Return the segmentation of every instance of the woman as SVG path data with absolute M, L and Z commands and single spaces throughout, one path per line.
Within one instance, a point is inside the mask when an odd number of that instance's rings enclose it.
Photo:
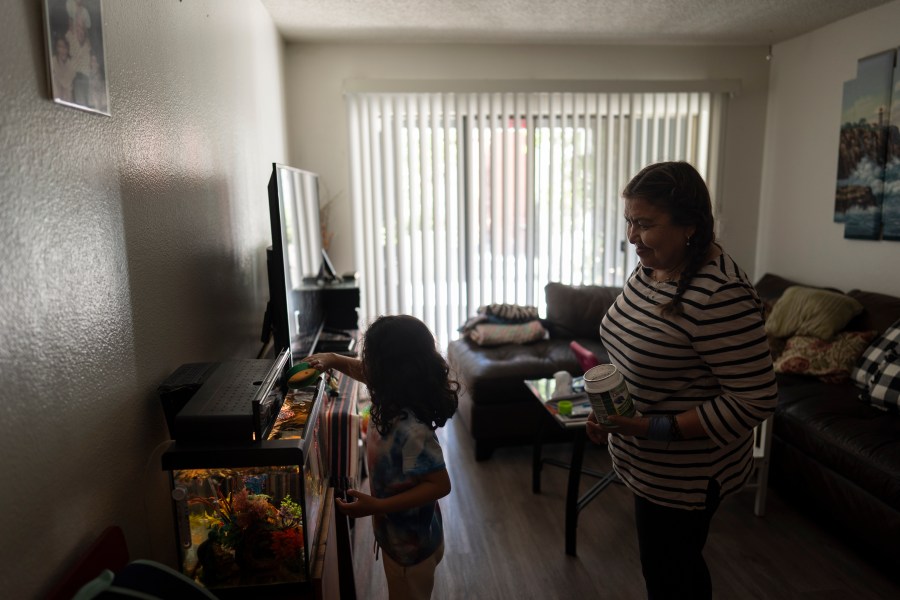
M 632 179 L 623 191 L 629 243 L 634 244 L 640 263 L 602 322 L 601 337 L 611 359 L 627 381 L 637 413 L 635 417 L 610 417 L 611 427 L 601 426 L 592 414 L 586 430 L 594 443 L 608 443 L 614 469 L 635 496 L 635 516 L 642 568 L 649 598 L 712 598 L 711 579 L 702 554 L 712 517 L 721 499 L 743 487 L 752 470 L 752 429 L 775 411 L 777 388 L 764 327 L 761 302 L 746 275 L 716 242 L 709 190 L 699 173 L 686 162 L 667 162 L 647 166 Z

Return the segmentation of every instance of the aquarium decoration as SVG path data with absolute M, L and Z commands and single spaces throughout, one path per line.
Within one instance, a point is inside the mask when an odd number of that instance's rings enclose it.
M 900 240 L 900 132 L 900 69 L 897 58 L 897 48 L 858 60 L 856 79 L 844 82 L 836 189 L 834 201 L 834 222 L 844 223 L 844 237 L 848 239 L 887 240 Z
M 184 470 L 175 472 L 176 484 L 186 490 L 192 545 L 184 557 L 183 572 L 208 588 L 216 588 L 304 581 L 308 578 L 304 540 L 303 513 L 299 494 L 291 495 L 291 488 L 300 489 L 291 483 L 299 476 L 297 467 L 267 467 L 248 469 Z

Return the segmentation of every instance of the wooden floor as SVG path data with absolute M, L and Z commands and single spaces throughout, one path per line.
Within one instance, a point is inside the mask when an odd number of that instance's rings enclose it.
M 438 431 L 453 486 L 452 494 L 441 501 L 445 530 L 445 556 L 436 573 L 434 600 L 477 599 L 636 599 L 645 598 L 634 530 L 632 495 L 621 485 L 610 486 L 579 514 L 577 557 L 564 553 L 564 504 L 566 471 L 552 466 L 543 467 L 541 495 L 531 493 L 531 446 L 498 449 L 489 461 L 475 462 L 472 442 L 458 416 Z M 725 500 L 714 519 L 705 553 L 712 575 L 715 598 L 732 600 L 751 599 L 784 599 L 867 600 L 900 598 L 900 585 L 880 573 L 770 490 L 766 517 L 753 516 L 753 492 L 748 490 Z M 357 520 L 352 530 L 357 597 L 363 600 L 388 599 L 381 561 L 374 562 L 371 519 Z M 589 445 L 585 458 L 586 466 L 605 471 L 610 464 L 605 448 Z M 569 444 L 546 445 L 544 455 L 568 460 Z M 581 489 L 586 489 L 593 479 L 584 476 Z

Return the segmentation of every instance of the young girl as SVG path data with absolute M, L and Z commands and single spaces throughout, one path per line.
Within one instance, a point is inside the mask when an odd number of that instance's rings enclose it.
M 435 431 L 456 412 L 458 383 L 449 378 L 449 366 L 436 348 L 434 337 L 424 323 L 409 315 L 379 317 L 365 333 L 361 359 L 332 354 L 314 354 L 304 360 L 319 370 L 335 369 L 367 385 L 372 402 L 367 442 L 367 456 L 372 496 L 356 490 L 348 490 L 349 501 L 337 500 L 339 509 L 352 518 L 372 515 L 375 538 L 382 549 L 383 563 L 391 600 L 431 598 L 435 569 L 443 555 L 443 532 L 438 500 L 451 492 L 451 484 Z

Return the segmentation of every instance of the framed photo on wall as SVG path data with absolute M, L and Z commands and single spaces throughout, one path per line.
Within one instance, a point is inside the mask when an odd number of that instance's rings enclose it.
M 110 115 L 103 32 L 101 0 L 44 0 L 45 33 L 48 53 L 48 65 L 51 95 L 54 101 L 61 104 L 105 115 Z

